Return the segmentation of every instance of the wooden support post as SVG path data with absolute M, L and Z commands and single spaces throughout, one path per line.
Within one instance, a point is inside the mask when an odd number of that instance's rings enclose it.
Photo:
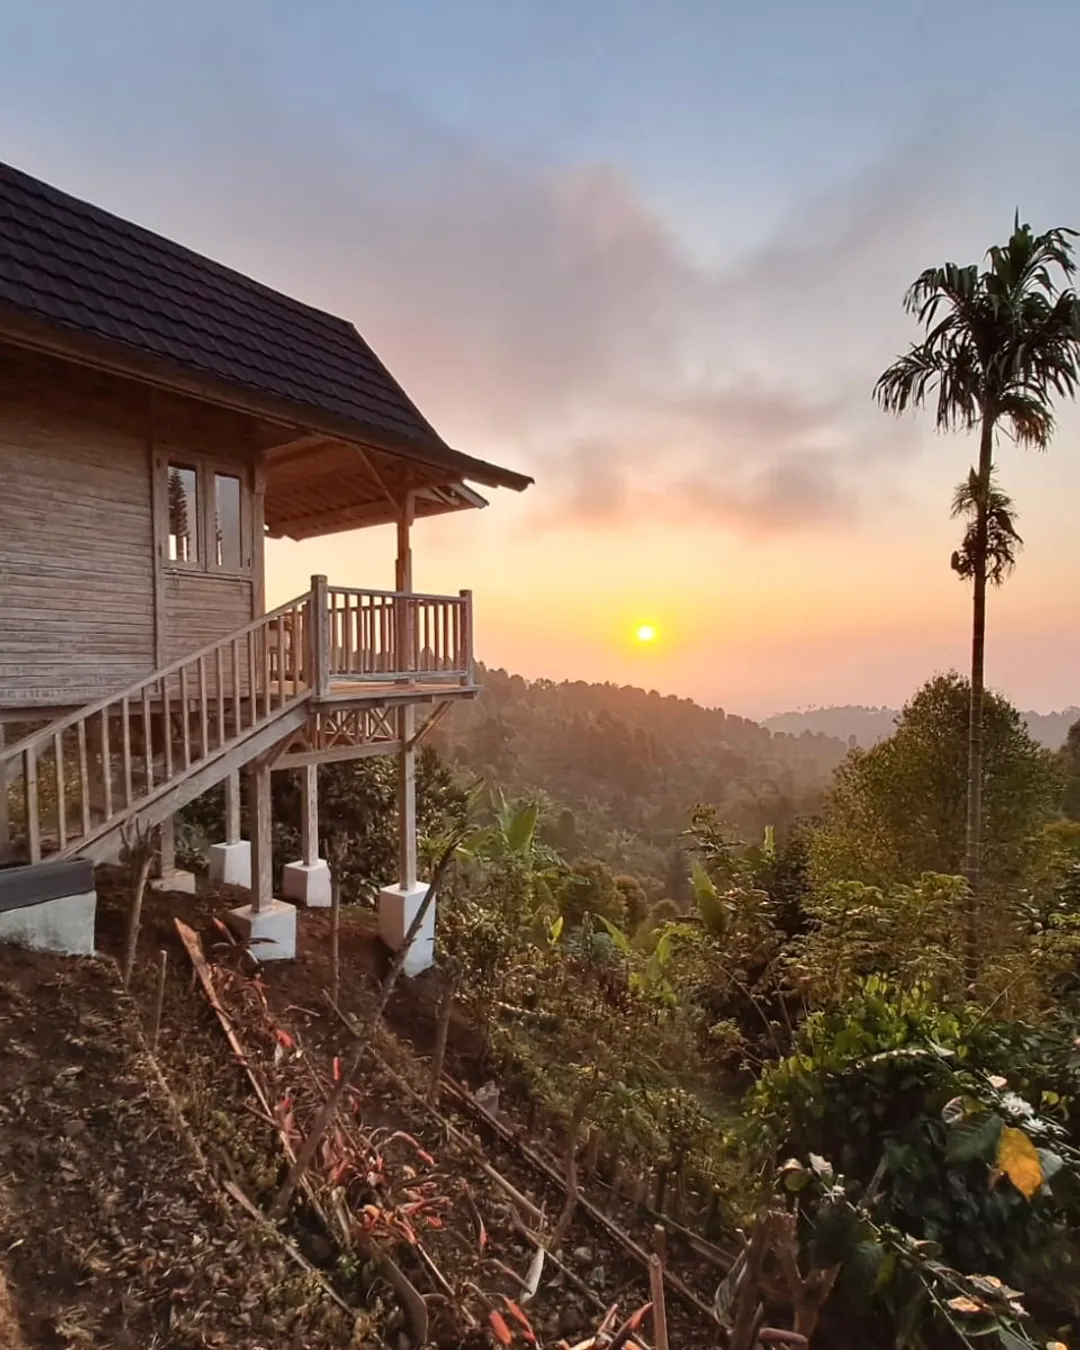
M 410 536 L 414 513 L 414 502 L 412 494 L 407 492 L 402 499 L 397 522 L 397 553 L 395 571 L 395 589 L 399 597 L 409 596 L 413 589 L 411 540 Z M 395 622 L 396 668 L 404 683 L 408 683 L 407 676 L 415 672 L 419 660 L 415 649 L 415 621 L 413 604 L 410 600 L 398 598 L 395 603 L 396 611 Z
M 398 762 L 399 883 L 407 892 L 417 885 L 416 798 L 415 787 L 415 751 L 412 747 L 415 730 L 416 708 L 408 704 L 398 708 L 397 717 L 400 746 Z M 397 521 L 397 555 L 395 573 L 395 590 L 402 595 L 409 595 L 413 589 L 412 557 L 410 533 L 414 515 L 414 500 L 411 492 L 405 492 Z M 403 676 L 414 670 L 417 662 L 413 647 L 412 605 L 407 602 L 401 605 L 397 630 L 398 653 L 396 665 Z
M 249 797 L 252 819 L 251 825 L 252 865 L 252 910 L 257 913 L 269 909 L 273 900 L 272 889 L 271 777 L 269 765 L 256 762 L 249 769 Z
M 225 783 L 225 844 L 235 844 L 241 842 L 241 785 L 239 771 L 228 774 Z
M 302 786 L 301 829 L 302 839 L 302 861 L 306 866 L 313 867 L 319 860 L 319 821 L 317 763 L 313 762 L 303 767 Z
M 417 885 L 417 835 L 415 751 L 409 748 L 415 729 L 415 705 L 407 704 L 397 709 L 398 733 L 401 746 L 398 755 L 398 814 L 399 836 L 399 883 L 407 892 Z
M 475 684 L 475 662 L 473 647 L 472 590 L 462 590 L 459 595 L 463 603 L 461 608 L 462 618 L 460 639 L 462 647 L 461 658 L 464 672 L 461 678 L 461 684 L 468 687 Z
M 407 593 L 413 590 L 412 572 L 411 529 L 414 518 L 414 502 L 412 493 L 406 493 L 400 507 L 397 522 L 397 554 L 395 576 L 395 590 Z
M 311 647 L 309 654 L 310 684 L 317 696 L 321 698 L 329 696 L 331 676 L 329 594 L 327 578 L 321 575 L 313 575 L 311 579 L 311 622 L 307 625 Z

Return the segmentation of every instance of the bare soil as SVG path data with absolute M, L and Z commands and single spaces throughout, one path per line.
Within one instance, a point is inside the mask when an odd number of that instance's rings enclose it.
M 122 992 L 111 957 L 121 952 L 128 899 L 122 877 L 99 878 L 98 943 L 105 959 L 72 962 L 0 947 L 0 1344 L 13 1350 L 145 1350 L 226 1346 L 233 1350 L 382 1346 L 413 1350 L 396 1296 L 372 1264 L 344 1255 L 302 1197 L 294 1202 L 282 1232 L 357 1316 L 347 1314 L 226 1191 L 231 1183 L 265 1214 L 287 1170 L 280 1143 L 194 977 L 172 920 L 178 916 L 200 934 L 208 959 L 220 964 L 219 986 L 256 1071 L 279 1099 L 300 1113 L 304 1084 L 333 1081 L 334 1061 L 346 1061 L 357 1040 L 325 1000 L 330 977 L 328 912 L 301 913 L 297 961 L 263 964 L 255 979 L 214 919 L 246 897 L 223 887 L 196 895 L 147 894 L 131 994 Z M 428 1300 L 432 1343 L 446 1348 L 495 1344 L 487 1312 L 522 1297 L 521 1282 L 535 1255 L 505 1194 L 479 1165 L 485 1161 L 554 1221 L 564 1197 L 516 1148 L 446 1092 L 434 1116 L 402 1091 L 401 1079 L 424 1093 L 439 985 L 433 977 L 402 983 L 380 1028 L 372 1022 L 372 996 L 389 963 L 367 912 L 346 910 L 342 917 L 340 1009 L 370 1036 L 344 1129 L 377 1144 L 379 1175 L 347 1177 L 342 1190 L 354 1212 L 401 1203 L 403 1193 L 425 1195 L 419 1241 L 392 1244 L 393 1259 Z M 542 1347 L 585 1337 L 613 1302 L 627 1315 L 649 1298 L 646 1269 L 588 1216 L 579 1212 L 560 1256 L 568 1274 L 547 1265 L 539 1291 L 525 1309 Z M 717 1331 L 699 1311 L 668 1292 L 671 1344 L 684 1350 L 717 1344 Z M 447 1068 L 473 1090 L 488 1076 L 476 1036 L 455 1022 Z M 721 1273 L 670 1234 L 671 1266 L 707 1304 Z M 652 1242 L 652 1219 L 594 1183 L 585 1192 L 644 1247 Z M 523 1141 L 552 1158 L 558 1145 L 506 1103 L 502 1116 Z M 161 1031 L 155 1055 L 147 1047 L 161 950 L 169 959 Z M 256 1029 L 250 1009 L 261 1006 L 264 1026 Z

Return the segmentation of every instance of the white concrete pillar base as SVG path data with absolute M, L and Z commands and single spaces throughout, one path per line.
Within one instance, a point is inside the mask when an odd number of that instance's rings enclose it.
M 313 863 L 286 863 L 282 878 L 281 887 L 290 900 L 295 900 L 299 904 L 306 904 L 309 910 L 326 910 L 332 902 L 331 889 L 329 882 L 329 863 L 320 857 Z
M 241 840 L 230 843 L 219 843 L 211 846 L 209 852 L 209 880 L 215 884 L 226 884 L 251 889 L 251 841 Z
M 283 892 L 286 897 L 310 908 L 332 906 L 330 869 L 327 860 L 319 859 L 311 865 L 300 861 L 287 864 L 283 871 Z
M 96 890 L 85 893 L 59 897 L 0 912 L 0 941 L 13 943 L 37 951 L 52 952 L 72 956 L 94 956 L 95 950 Z
M 379 931 L 382 942 L 394 952 L 400 950 L 406 935 L 429 889 L 427 883 L 418 883 L 410 888 L 393 885 L 382 888 L 379 893 Z M 402 972 L 407 978 L 413 978 L 434 965 L 435 905 L 434 901 L 428 910 L 423 923 L 411 945 Z
M 179 892 L 189 894 L 195 894 L 196 888 L 196 879 L 193 872 L 177 869 L 150 880 L 150 886 L 153 890 L 168 892 Z
M 296 954 L 297 911 L 293 905 L 274 899 L 267 908 L 257 911 L 248 905 L 228 912 L 225 917 L 226 922 L 259 961 L 292 960 Z

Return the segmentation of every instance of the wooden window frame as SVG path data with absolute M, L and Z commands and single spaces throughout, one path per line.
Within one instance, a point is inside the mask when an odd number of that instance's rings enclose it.
M 252 581 L 256 579 L 257 565 L 254 536 L 255 490 L 251 466 L 242 462 L 162 446 L 156 458 L 156 506 L 161 522 L 160 531 L 163 553 L 162 564 L 165 571 L 172 574 L 206 576 Z M 192 468 L 196 475 L 196 498 L 198 506 L 198 559 L 191 562 L 174 561 L 168 557 L 169 523 L 168 500 L 168 477 L 170 466 Z M 240 484 L 240 542 L 242 563 L 239 570 L 216 565 L 216 540 L 214 530 L 216 514 L 215 475 L 237 478 Z

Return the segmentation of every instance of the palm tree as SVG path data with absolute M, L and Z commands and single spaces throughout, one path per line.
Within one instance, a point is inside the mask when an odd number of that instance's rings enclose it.
M 925 331 L 924 339 L 898 358 L 877 380 L 873 394 L 885 411 L 898 415 L 934 400 L 937 430 L 979 430 L 979 461 L 964 489 L 973 518 L 958 560 L 973 583 L 973 607 L 966 828 L 964 872 L 972 894 L 966 955 L 969 979 L 976 975 L 974 904 L 979 884 L 983 769 L 982 732 L 987 581 L 992 579 L 992 477 L 997 434 L 1002 431 L 1023 446 L 1048 449 L 1054 430 L 1054 398 L 1074 398 L 1080 381 L 1080 301 L 1069 283 L 1076 270 L 1072 241 L 1077 231 L 1059 228 L 1037 235 L 1017 217 L 1008 243 L 988 250 L 985 268 L 951 263 L 925 270 L 908 290 L 903 304 Z

